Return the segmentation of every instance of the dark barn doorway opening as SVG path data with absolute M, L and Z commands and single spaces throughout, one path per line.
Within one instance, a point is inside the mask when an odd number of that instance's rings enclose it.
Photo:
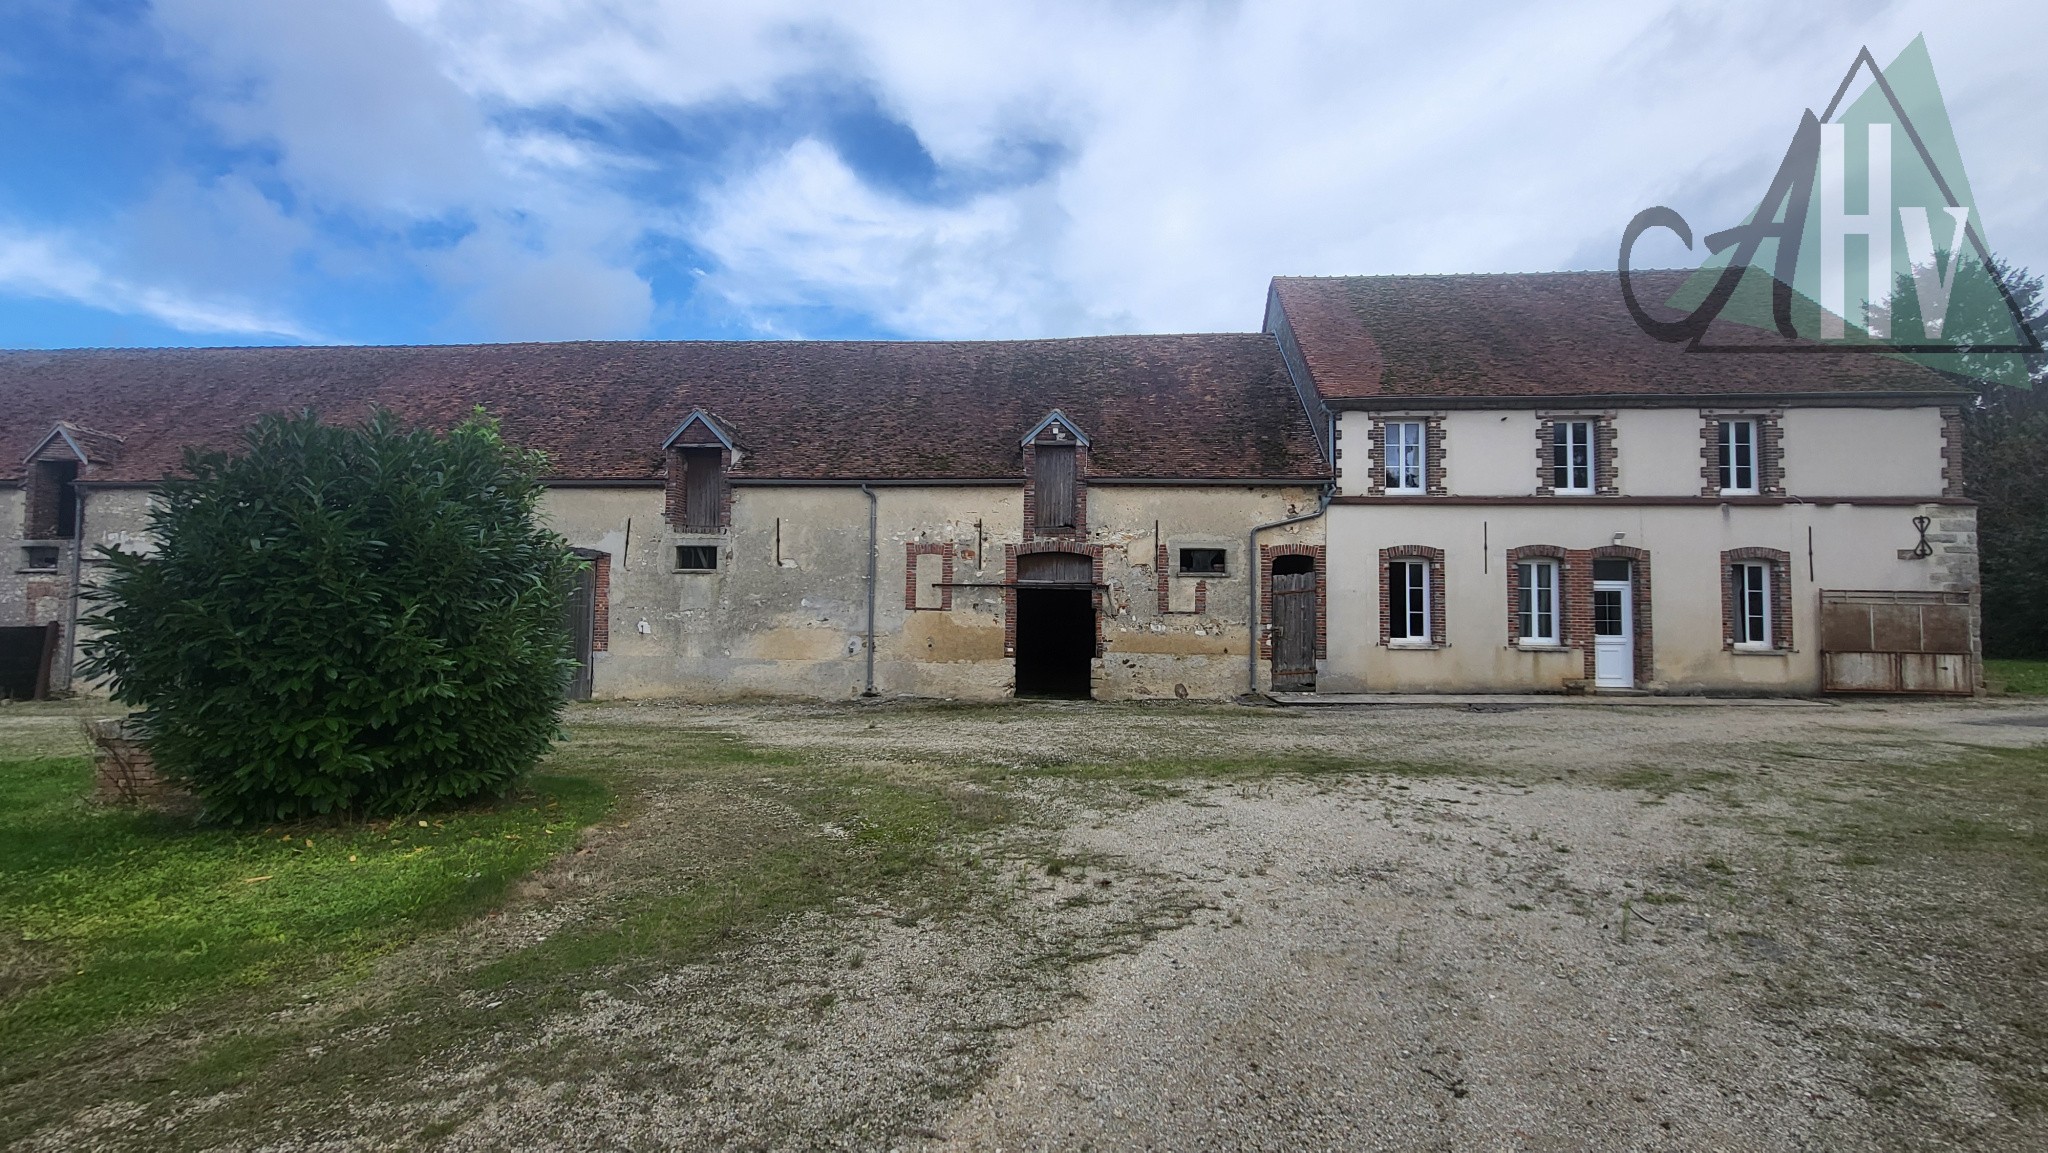
M 44 626 L 0 628 L 0 698 L 23 700 L 43 700 L 49 696 L 59 638 L 59 626 L 54 622 Z
M 1083 554 L 1045 553 L 1018 557 L 1015 693 L 1019 696 L 1089 699 L 1092 695 L 1092 665 L 1096 648 L 1096 616 L 1094 601 L 1092 558 Z

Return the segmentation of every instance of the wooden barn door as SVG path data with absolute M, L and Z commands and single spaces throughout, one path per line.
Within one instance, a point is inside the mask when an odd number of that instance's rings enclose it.
M 1276 571 L 1272 579 L 1272 680 L 1275 691 L 1312 691 L 1316 685 L 1315 640 L 1318 609 L 1316 573 L 1312 571 L 1283 573 Z
M 595 566 L 587 563 L 573 579 L 565 610 L 570 641 L 570 655 L 578 664 L 568 687 L 568 700 L 589 700 L 593 692 L 593 673 L 596 577 Z

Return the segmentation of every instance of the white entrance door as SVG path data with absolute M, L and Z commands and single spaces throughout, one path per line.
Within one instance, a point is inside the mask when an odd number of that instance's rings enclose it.
M 1595 663 L 1595 684 L 1600 687 L 1634 688 L 1633 618 L 1631 584 L 1626 581 L 1598 581 L 1593 588 Z

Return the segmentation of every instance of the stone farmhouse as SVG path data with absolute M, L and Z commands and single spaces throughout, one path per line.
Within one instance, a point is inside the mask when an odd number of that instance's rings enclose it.
M 1243 692 L 1659 692 L 1972 691 L 1977 682 L 1975 512 L 1959 491 L 1961 390 L 1935 373 L 1885 356 L 1691 354 L 1637 331 L 1609 274 L 1275 279 L 1262 332 L 982 342 L 620 342 L 476 346 L 100 350 L 0 354 L 0 693 L 21 697 L 70 687 L 80 586 L 93 581 L 95 546 L 144 549 L 150 493 L 190 445 L 229 447 L 256 413 L 308 409 L 348 422 L 377 405 L 442 426 L 481 406 L 551 462 L 546 515 L 591 566 L 571 609 L 582 695 L 637 696 L 1231 697 Z

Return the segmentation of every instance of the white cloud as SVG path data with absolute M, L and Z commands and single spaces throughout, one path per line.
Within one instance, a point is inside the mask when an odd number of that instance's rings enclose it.
M 989 167 L 1021 140 L 1057 140 L 1069 161 L 1041 182 L 957 204 L 914 204 L 862 186 L 809 142 L 725 179 L 683 235 L 726 262 L 705 283 L 746 311 L 824 303 L 861 310 L 906 333 L 1003 336 L 1116 327 L 1172 329 L 1255 327 L 1265 278 L 1273 273 L 1528 270 L 1607 265 L 1622 226 L 1638 208 L 1669 201 L 1708 231 L 1734 222 L 1761 193 L 1802 107 L 1821 104 L 1864 42 L 1886 60 L 1922 29 L 1929 34 L 1987 216 L 2004 246 L 2035 265 L 2048 260 L 2048 207 L 2039 177 L 2048 121 L 2020 113 L 2043 103 L 2034 48 L 2048 28 L 2045 10 L 2011 4 L 1961 12 L 1925 1 L 1880 8 L 1847 0 L 1790 10 L 1780 3 L 1655 5 L 1589 0 L 1543 6 L 1369 6 L 1341 0 L 1200 5 L 809 3 L 787 0 L 748 6 L 626 4 L 610 0 L 402 0 L 397 6 L 467 89 L 492 102 L 557 102 L 586 111 L 767 95 L 779 83 L 821 69 L 852 70 L 943 164 Z M 2003 147 L 1969 150 L 1972 136 L 1995 136 Z
M 0 226 L 0 289 L 28 297 L 69 301 L 110 312 L 145 317 L 187 333 L 274 337 L 305 342 L 322 342 L 321 334 L 285 316 L 275 315 L 231 298 L 200 296 L 111 274 L 97 261 L 83 254 L 67 238 Z
M 930 336 L 967 337 L 1001 333 L 1018 336 L 1082 330 L 1114 323 L 1109 317 L 1089 315 L 1046 266 L 1063 223 L 1045 193 L 979 197 L 959 207 L 917 207 L 869 188 L 825 145 L 804 139 L 773 163 L 711 192 L 693 239 L 722 265 L 704 281 L 747 314 L 768 317 L 785 310 L 825 307 L 864 311 L 891 330 Z M 768 324 L 766 334 L 795 336 Z
M 1379 6 L 1348 0 L 958 3 L 917 0 L 759 0 L 745 5 L 624 0 L 326 0 L 318 5 L 158 0 L 153 15 L 208 90 L 201 108 L 229 139 L 275 155 L 274 187 L 229 176 L 170 182 L 125 222 L 123 263 L 100 263 L 102 283 L 179 285 L 185 299 L 264 299 L 297 262 L 365 281 L 421 275 L 448 293 L 449 335 L 523 338 L 644 334 L 657 316 L 643 254 L 675 240 L 707 256 L 698 303 L 762 332 L 797 335 L 818 308 L 908 335 L 1002 337 L 1109 331 L 1254 328 L 1271 274 L 1546 270 L 1610 265 L 1622 225 L 1641 207 L 1666 202 L 1707 233 L 1735 222 L 1760 196 L 1802 108 L 1821 105 L 1864 43 L 1884 60 L 1926 31 L 1990 236 L 2021 263 L 2048 269 L 2048 77 L 2037 65 L 2048 5 L 1824 2 L 1563 0 L 1549 5 Z M 643 183 L 671 159 L 547 126 L 555 113 L 643 120 L 776 100 L 806 83 L 861 90 L 906 125 L 966 195 L 918 199 L 871 185 L 817 137 L 733 149 L 726 169 L 653 193 Z M 462 238 L 415 246 L 406 238 L 422 224 Z M 322 235 L 338 219 L 353 239 Z

